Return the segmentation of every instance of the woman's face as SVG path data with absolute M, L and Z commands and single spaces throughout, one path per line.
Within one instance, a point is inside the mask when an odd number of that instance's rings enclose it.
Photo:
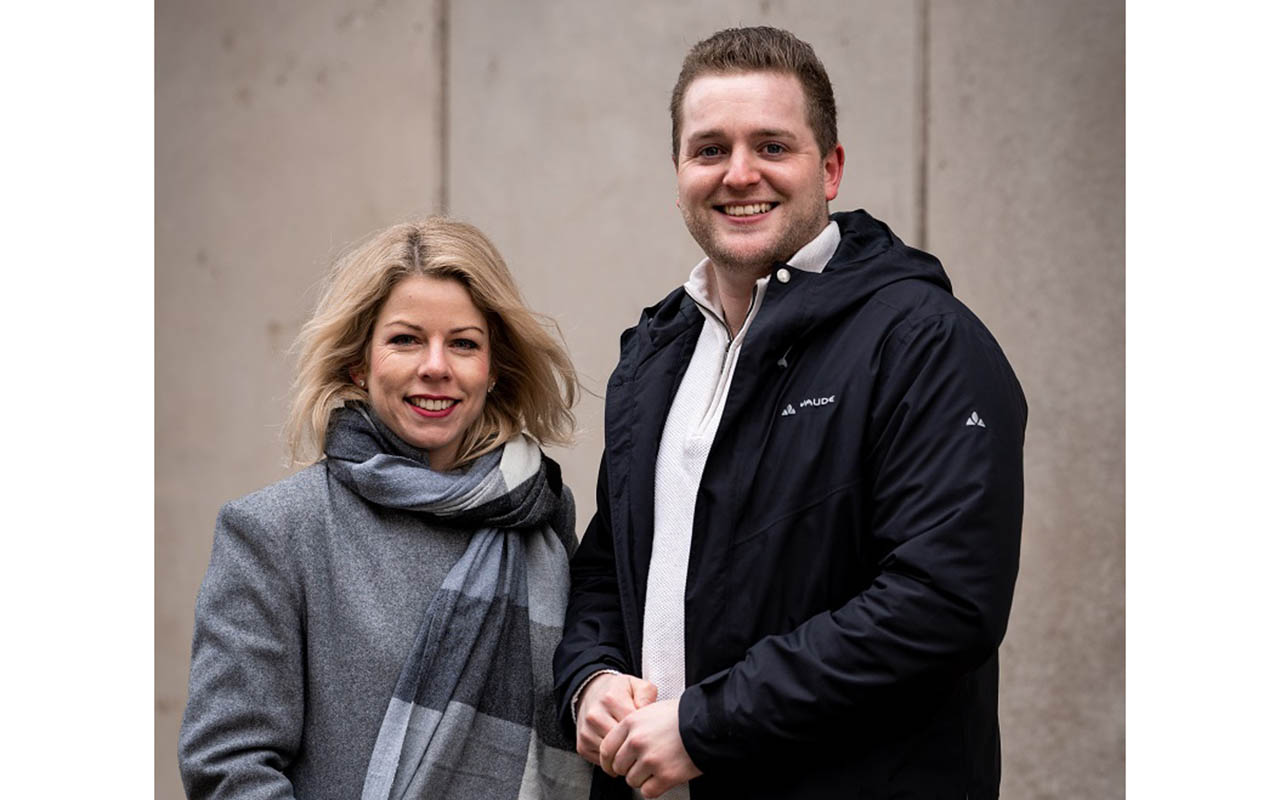
M 351 372 L 357 383 L 366 380 L 371 404 L 378 417 L 405 442 L 427 451 L 430 468 L 440 471 L 453 465 L 463 433 L 480 417 L 491 383 L 489 330 L 484 316 L 472 301 L 468 291 L 459 281 L 414 275 L 395 284 L 374 323 L 365 366 Z

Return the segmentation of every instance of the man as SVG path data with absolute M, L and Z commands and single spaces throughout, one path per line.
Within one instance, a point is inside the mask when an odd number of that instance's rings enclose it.
M 989 331 L 955 298 L 936 258 L 909 247 L 864 211 L 827 216 L 843 176 L 844 152 L 836 137 L 834 98 L 824 68 L 808 45 L 775 28 L 723 30 L 691 49 L 670 101 L 678 202 L 691 234 L 707 255 L 684 286 L 644 312 L 638 325 L 623 334 L 620 361 L 607 386 L 605 450 L 598 480 L 597 510 L 572 564 L 572 590 L 555 668 L 563 726 L 576 734 L 579 753 L 599 766 L 591 796 L 625 798 L 631 795 L 704 798 L 993 798 L 998 795 L 997 648 L 1005 631 L 1017 567 L 1022 505 L 1021 455 L 1027 407 L 1015 377 Z

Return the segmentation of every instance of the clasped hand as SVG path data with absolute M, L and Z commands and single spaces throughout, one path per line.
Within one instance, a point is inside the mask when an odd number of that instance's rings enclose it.
M 629 785 L 639 789 L 645 798 L 656 798 L 674 786 L 684 783 L 701 774 L 686 752 L 679 732 L 678 699 L 657 701 L 657 690 L 654 684 L 634 676 L 607 673 L 594 677 L 583 692 L 577 719 L 577 750 L 582 757 L 599 766 L 611 777 L 624 776 Z

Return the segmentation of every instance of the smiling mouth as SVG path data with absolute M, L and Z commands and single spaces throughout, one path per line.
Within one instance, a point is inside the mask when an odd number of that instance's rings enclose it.
M 740 217 L 760 215 L 769 212 L 779 204 L 775 202 L 759 202 L 761 203 L 741 204 L 729 204 L 716 206 L 717 210 L 731 217 Z
M 439 398 L 409 397 L 406 402 L 416 407 L 427 411 L 436 412 L 445 411 L 461 401 L 455 399 Z

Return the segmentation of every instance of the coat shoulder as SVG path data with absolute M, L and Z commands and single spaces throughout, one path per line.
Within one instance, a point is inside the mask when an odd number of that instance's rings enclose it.
M 947 290 L 926 281 L 904 280 L 883 287 L 874 296 L 874 302 L 891 311 L 895 319 L 890 332 L 897 339 L 911 339 L 931 329 L 943 337 L 956 335 L 967 336 L 988 346 L 999 347 L 992 333 L 973 311 Z
M 324 462 L 317 462 L 275 483 L 225 504 L 218 515 L 221 522 L 270 524 L 274 528 L 285 530 L 292 529 L 295 525 L 280 525 L 280 523 L 303 523 L 317 518 L 318 511 L 329 506 L 331 483 L 328 479 L 328 471 Z

